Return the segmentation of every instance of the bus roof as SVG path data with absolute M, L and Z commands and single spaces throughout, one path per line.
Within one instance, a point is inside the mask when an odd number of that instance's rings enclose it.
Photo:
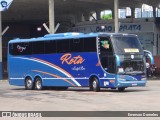
M 135 36 L 134 34 L 130 34 L 118 33 L 89 33 L 87 34 L 75 32 L 68 32 L 66 33 L 50 34 L 45 35 L 42 37 L 35 38 L 23 39 L 17 38 L 9 41 L 9 43 L 25 42 L 39 41 L 50 40 L 60 40 L 69 39 L 84 38 L 90 37 L 105 36 L 125 36 L 123 35 L 130 36 Z

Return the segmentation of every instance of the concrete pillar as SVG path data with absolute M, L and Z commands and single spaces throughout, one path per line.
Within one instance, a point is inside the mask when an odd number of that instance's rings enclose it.
M 96 12 L 97 20 L 101 20 L 101 11 L 97 10 Z
M 114 0 L 114 16 L 115 20 L 114 18 L 115 28 L 115 33 L 118 33 L 119 32 L 119 28 L 118 17 L 118 12 L 119 4 L 119 0 Z
M 2 20 L 1 11 L 0 14 L 0 80 L 2 80 Z
M 54 13 L 55 12 L 54 9 L 54 0 L 49 0 L 49 25 L 50 33 L 54 33 L 55 24 Z

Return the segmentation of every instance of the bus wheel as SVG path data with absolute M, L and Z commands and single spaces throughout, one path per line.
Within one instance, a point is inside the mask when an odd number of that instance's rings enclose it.
M 38 76 L 35 80 L 35 90 L 42 90 L 43 89 L 42 82 L 41 78 L 39 77 Z
M 99 92 L 100 91 L 99 82 L 97 78 L 93 78 L 90 85 L 90 90 L 92 90 L 96 92 Z
M 28 90 L 33 90 L 34 86 L 33 82 L 31 78 L 32 77 L 27 77 L 25 80 L 25 89 Z
M 123 86 L 122 88 L 118 88 L 119 93 L 120 92 L 124 92 L 125 90 L 125 88 Z

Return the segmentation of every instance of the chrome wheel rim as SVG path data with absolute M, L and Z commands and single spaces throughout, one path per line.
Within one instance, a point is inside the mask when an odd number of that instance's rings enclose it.
M 36 83 L 36 87 L 37 89 L 41 89 L 42 86 L 40 81 L 38 80 Z
M 32 80 L 28 79 L 27 78 L 26 84 L 29 89 L 32 85 Z
M 97 86 L 97 83 L 94 79 L 93 84 L 93 89 L 95 90 Z

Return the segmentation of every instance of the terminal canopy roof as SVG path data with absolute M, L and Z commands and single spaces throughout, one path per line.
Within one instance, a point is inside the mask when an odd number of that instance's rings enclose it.
M 25 20 L 40 19 L 44 19 L 48 18 L 48 0 L 14 0 L 11 6 L 7 11 L 2 13 L 3 17 L 3 20 Z M 114 0 L 54 0 L 55 2 L 55 14 L 56 16 L 61 15 L 71 14 L 74 15 L 80 13 L 85 13 L 90 11 L 94 11 L 110 9 L 113 10 L 114 8 Z M 158 0 L 119 0 L 119 7 L 121 8 L 128 7 L 139 8 L 143 5 L 141 4 L 146 4 L 157 7 L 160 7 L 160 1 Z

